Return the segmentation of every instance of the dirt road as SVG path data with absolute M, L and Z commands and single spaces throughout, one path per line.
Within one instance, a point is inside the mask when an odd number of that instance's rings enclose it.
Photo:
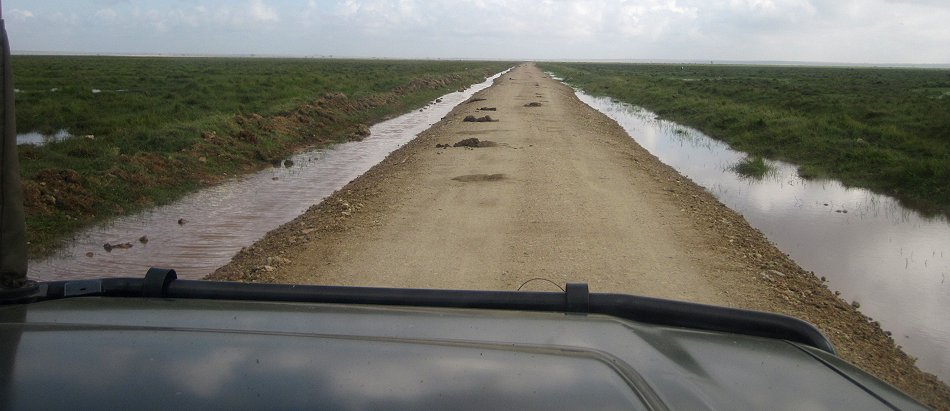
M 533 65 L 519 66 L 373 169 L 291 223 L 277 229 L 211 276 L 220 279 L 346 285 L 511 290 L 536 277 L 559 283 L 587 281 L 593 292 L 618 292 L 785 313 L 816 323 L 833 341 L 842 356 L 935 407 L 950 404 L 950 390 L 932 376 L 922 373 L 876 324 L 833 295 L 815 275 L 802 270 L 736 214 L 637 145 L 619 125 L 577 100 L 570 88 L 547 77 Z M 439 147 L 470 138 L 480 139 L 480 147 Z M 537 279 L 523 289 L 553 291 L 555 286 Z M 465 116 L 491 116 L 491 122 L 467 122 Z

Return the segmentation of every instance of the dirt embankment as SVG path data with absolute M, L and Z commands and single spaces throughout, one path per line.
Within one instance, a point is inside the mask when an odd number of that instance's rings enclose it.
M 533 65 L 523 65 L 498 80 L 496 84 L 455 109 L 446 118 L 325 201 L 238 254 L 231 263 L 215 272 L 210 278 L 242 281 L 348 285 L 511 290 L 536 277 L 557 282 L 584 281 L 596 292 L 620 292 L 783 313 L 801 318 L 818 326 L 833 341 L 842 357 L 936 408 L 950 409 L 950 389 L 931 375 L 921 372 L 878 325 L 830 292 L 821 279 L 799 267 L 733 211 L 637 145 L 620 126 L 579 101 L 569 87 L 547 78 Z M 550 284 L 528 282 L 527 289 L 553 290 Z M 482 117 L 491 110 L 491 121 L 464 121 L 466 116 Z

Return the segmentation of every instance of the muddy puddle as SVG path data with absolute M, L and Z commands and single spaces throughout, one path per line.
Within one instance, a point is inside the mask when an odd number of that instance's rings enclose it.
M 488 86 L 503 72 L 461 92 L 454 92 L 441 97 L 440 101 L 370 127 L 371 135 L 362 141 L 341 144 L 328 148 L 302 153 L 290 158 L 293 166 L 272 168 L 194 193 L 176 202 L 90 229 L 78 235 L 73 243 L 50 258 L 30 262 L 29 277 L 40 280 L 72 279 L 100 277 L 141 277 L 151 266 L 175 268 L 180 278 L 199 279 L 225 264 L 243 247 L 250 245 L 269 231 L 293 219 L 378 163 L 389 154 L 441 119 L 453 108 Z M 123 246 L 107 251 L 103 245 L 107 244 Z
M 704 187 L 722 202 L 739 213 L 803 267 L 827 278 L 831 289 L 840 291 L 846 302 L 858 301 L 862 312 L 878 321 L 908 353 L 919 358 L 918 366 L 941 377 L 945 381 L 950 381 L 950 322 L 946 317 L 950 309 L 950 223 L 944 218 L 926 218 L 914 211 L 904 208 L 894 199 L 862 189 L 846 188 L 836 181 L 801 179 L 794 165 L 766 160 L 772 170 L 759 180 L 738 175 L 731 168 L 746 156 L 695 130 L 659 119 L 651 112 L 606 98 L 594 97 L 578 91 L 581 100 L 618 122 L 641 145 L 664 162 Z

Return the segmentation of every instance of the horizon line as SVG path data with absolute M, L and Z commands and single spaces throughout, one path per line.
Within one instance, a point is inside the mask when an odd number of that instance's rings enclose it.
M 284 58 L 307 59 L 398 60 L 488 61 L 562 62 L 569 63 L 615 63 L 670 64 L 739 65 L 794 66 L 825 67 L 871 67 L 894 68 L 937 68 L 950 69 L 950 63 L 898 63 L 876 62 L 842 62 L 795 60 L 713 59 L 684 58 L 680 59 L 670 58 L 629 58 L 625 59 L 611 58 L 571 58 L 561 59 L 547 58 L 523 59 L 468 57 L 391 57 L 348 55 L 314 54 L 274 54 L 252 53 L 137 53 L 115 52 L 91 52 L 12 50 L 11 55 L 50 56 L 83 56 L 128 57 L 229 58 Z

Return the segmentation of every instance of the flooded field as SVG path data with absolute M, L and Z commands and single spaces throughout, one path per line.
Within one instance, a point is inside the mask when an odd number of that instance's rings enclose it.
M 342 144 L 326 149 L 307 152 L 292 157 L 287 165 L 267 170 L 192 194 L 177 202 L 136 215 L 118 219 L 110 224 L 90 229 L 80 234 L 73 244 L 48 259 L 30 262 L 29 277 L 39 280 L 46 280 L 126 276 L 141 277 L 150 266 L 175 268 L 181 278 L 199 279 L 227 262 L 240 249 L 251 244 L 269 231 L 294 218 L 379 162 L 390 153 L 442 118 L 454 107 L 488 86 L 502 74 L 498 74 L 462 92 L 446 94 L 441 100 L 424 108 L 372 126 L 371 135 L 362 141 Z M 118 245 L 107 252 L 105 244 Z
M 695 130 L 659 119 L 651 112 L 606 98 L 594 97 L 578 91 L 581 100 L 615 120 L 641 145 L 663 161 L 705 188 L 725 204 L 738 212 L 803 267 L 827 278 L 831 289 L 840 291 L 846 301 L 858 301 L 862 312 L 880 322 L 885 330 L 891 331 L 896 342 L 919 359 L 918 366 L 939 376 L 946 381 L 950 378 L 950 325 L 945 313 L 950 312 L 950 223 L 944 218 L 927 218 L 903 207 L 894 199 L 862 189 L 846 188 L 836 181 L 803 179 L 798 176 L 795 165 L 765 160 L 771 170 L 761 180 L 742 176 L 731 169 L 746 156 Z

